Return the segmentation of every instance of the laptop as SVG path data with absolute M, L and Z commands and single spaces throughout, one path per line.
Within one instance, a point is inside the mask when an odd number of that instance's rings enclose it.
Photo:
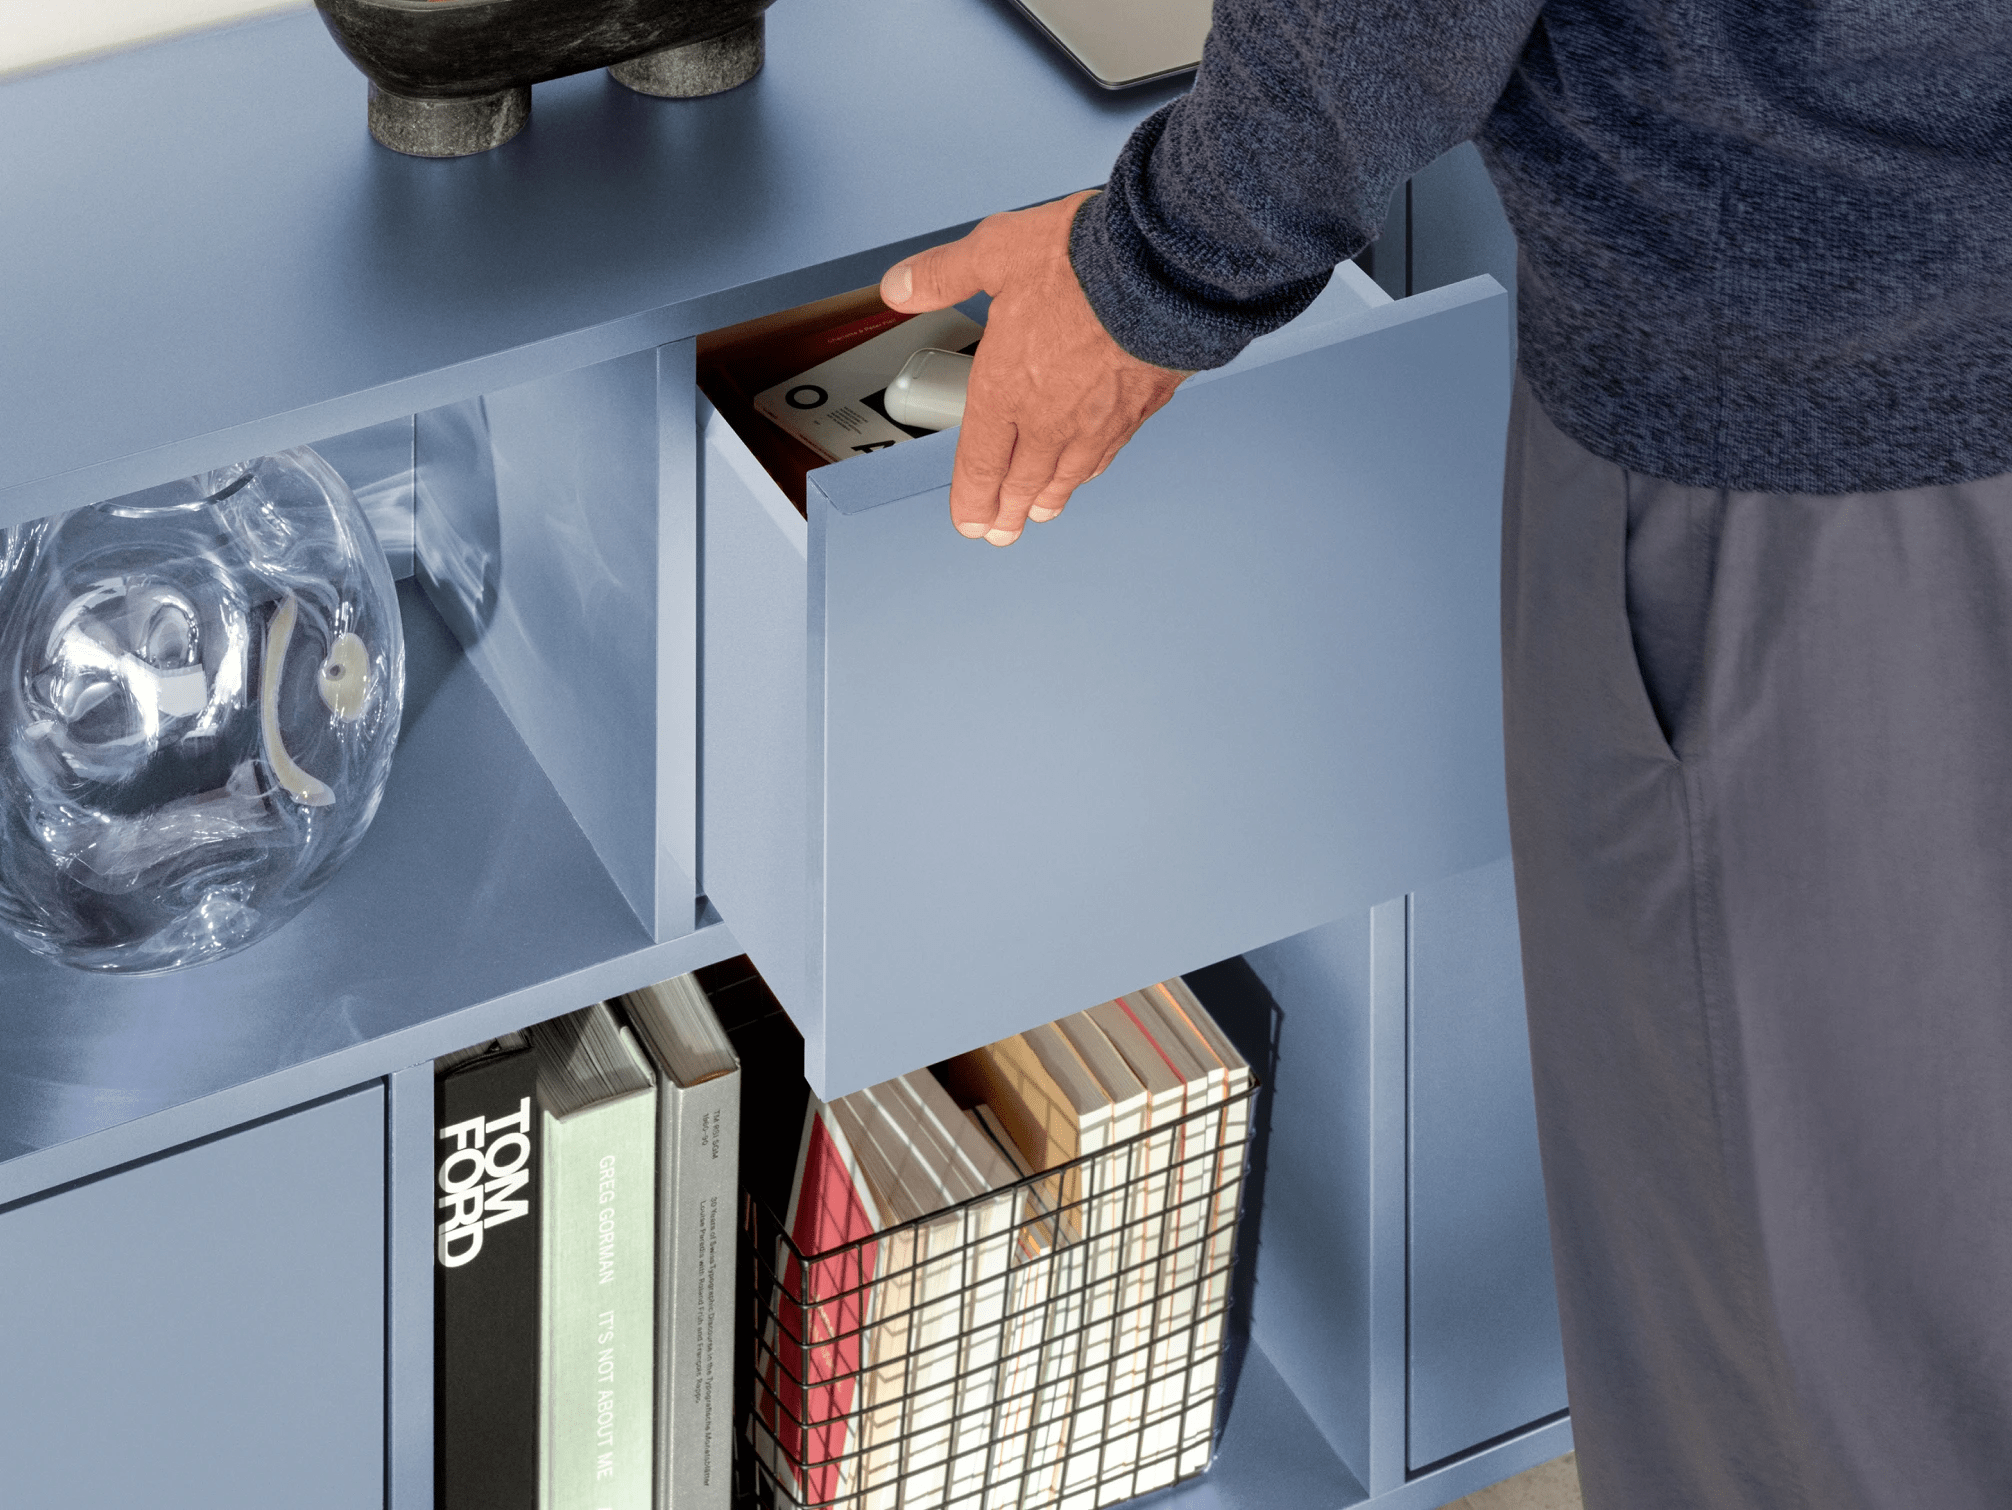
M 1014 0 L 1016 4 L 1103 88 L 1119 89 L 1163 79 L 1196 69 L 1211 21 L 1211 0 Z

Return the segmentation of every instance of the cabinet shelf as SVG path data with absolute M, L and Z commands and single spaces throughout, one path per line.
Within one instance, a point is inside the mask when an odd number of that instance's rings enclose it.
M 78 972 L 33 956 L 9 939 L 0 948 L 0 1201 L 169 1147 L 740 951 L 717 921 L 663 944 L 652 942 L 524 743 L 422 594 L 401 584 L 408 664 L 405 727 L 382 808 L 359 851 L 300 916 L 245 952 L 200 968 L 144 978 Z M 124 1128 L 127 1135 L 105 1143 L 96 1136 Z

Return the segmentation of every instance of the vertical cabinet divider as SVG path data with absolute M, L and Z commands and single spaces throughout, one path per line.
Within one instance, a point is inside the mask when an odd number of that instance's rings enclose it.
M 561 798 L 639 921 L 660 942 L 695 927 L 696 470 L 688 422 L 693 390 L 692 342 L 683 340 L 508 388 L 416 416 L 416 576 Z

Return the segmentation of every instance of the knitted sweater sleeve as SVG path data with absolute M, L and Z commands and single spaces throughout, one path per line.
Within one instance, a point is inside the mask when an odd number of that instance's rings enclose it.
M 1443 151 L 1473 135 L 1492 110 L 1531 34 L 1544 0 L 1215 0 L 1213 26 L 1192 92 L 1143 121 L 1122 150 L 1104 192 L 1085 202 L 1073 226 L 1070 257 L 1091 305 L 1112 337 L 1136 357 L 1178 370 L 1220 366 L 1258 335 L 1285 323 L 1311 303 L 1338 264 L 1373 239 L 1396 185 Z

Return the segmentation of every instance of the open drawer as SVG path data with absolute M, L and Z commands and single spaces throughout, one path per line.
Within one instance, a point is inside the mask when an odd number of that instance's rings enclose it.
M 1297 931 L 1495 857 L 1506 847 L 1498 721 L 1497 522 L 1510 371 L 1503 294 L 1485 276 L 1395 303 L 1347 264 L 1315 307 L 1225 368 L 1193 378 L 1061 517 L 1003 551 L 957 536 L 946 517 L 955 432 L 945 432 L 812 472 L 800 516 L 729 423 L 702 403 L 701 885 L 804 1031 L 808 1079 L 831 1097 Z

